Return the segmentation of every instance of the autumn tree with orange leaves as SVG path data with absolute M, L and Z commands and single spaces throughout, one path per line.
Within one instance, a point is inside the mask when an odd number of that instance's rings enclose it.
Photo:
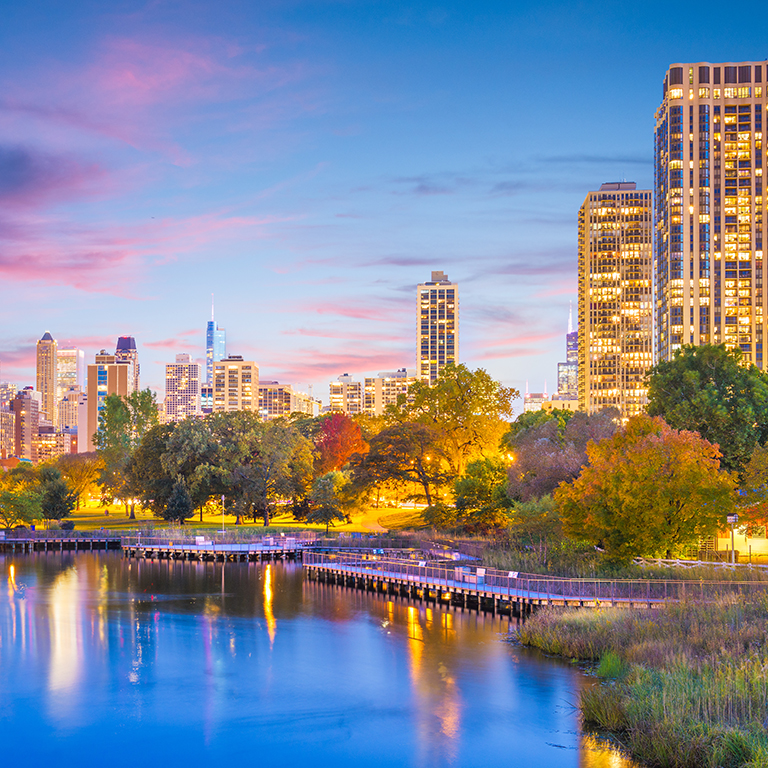
M 661 418 L 642 415 L 634 418 L 611 438 L 587 446 L 588 464 L 573 482 L 561 484 L 555 492 L 555 498 L 566 534 L 601 545 L 610 560 L 625 562 L 636 556 L 670 555 L 681 546 L 713 533 L 725 523 L 726 516 L 734 507 L 734 476 L 720 469 L 720 451 L 694 432 L 673 430 Z
M 314 465 L 316 476 L 322 476 L 329 472 L 342 469 L 347 463 L 353 454 L 367 452 L 367 445 L 362 436 L 360 426 L 353 421 L 348 415 L 341 413 L 332 413 L 322 419 L 315 437 L 315 447 L 316 453 Z

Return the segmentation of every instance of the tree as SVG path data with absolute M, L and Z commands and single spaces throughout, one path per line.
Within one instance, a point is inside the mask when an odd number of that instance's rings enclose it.
M 445 483 L 448 477 L 440 432 L 432 426 L 416 422 L 406 422 L 390 426 L 371 439 L 368 453 L 356 458 L 353 468 L 356 485 L 361 488 L 393 480 L 403 483 L 414 483 L 421 487 L 427 506 L 433 506 L 436 489 Z
M 456 522 L 473 532 L 482 533 L 505 528 L 509 522 L 508 515 L 512 505 L 506 490 L 507 482 L 507 467 L 500 458 L 485 458 L 470 463 L 467 467 L 465 474 L 454 482 L 454 489 Z
M 61 473 L 57 468 L 49 466 L 41 466 L 38 471 L 38 479 L 40 486 L 40 513 L 44 520 L 61 520 L 70 515 L 77 502 L 77 494 L 69 490 L 62 477 Z
M 133 497 L 138 498 L 143 508 L 151 511 L 157 516 L 163 518 L 175 483 L 175 477 L 166 470 L 163 460 L 168 448 L 169 439 L 177 427 L 174 423 L 153 426 L 144 436 L 141 443 L 130 457 L 125 472 L 125 490 Z
M 5 473 L 0 473 L 0 523 L 4 528 L 9 529 L 17 525 L 29 523 L 41 516 L 41 510 L 42 492 L 33 468 L 25 464 L 21 464 Z
M 96 484 L 104 468 L 103 462 L 95 452 L 74 454 L 66 454 L 58 458 L 56 465 L 67 485 L 76 496 L 76 507 L 78 510 L 84 497 L 88 496 L 90 491 Z
M 363 439 L 360 426 L 347 415 L 340 413 L 332 413 L 322 418 L 315 436 L 315 443 L 316 455 L 314 464 L 316 473 L 321 476 L 333 470 L 340 470 L 348 461 L 351 456 L 356 453 L 363 453 L 366 449 L 366 445 Z
M 326 524 L 326 534 L 330 524 L 336 521 L 347 521 L 347 511 L 354 503 L 354 498 L 351 492 L 352 483 L 350 477 L 342 471 L 334 470 L 316 479 L 313 484 L 310 499 L 310 505 L 306 515 L 306 522 L 314 524 Z
M 177 522 L 182 525 L 194 512 L 192 501 L 186 487 L 186 483 L 182 477 L 178 477 L 174 483 L 169 497 L 163 509 L 162 516 L 165 520 Z
M 507 418 L 513 416 L 512 401 L 520 393 L 493 380 L 484 369 L 470 371 L 466 366 L 449 364 L 442 370 L 436 382 L 431 386 L 425 382 L 416 382 L 411 386 L 407 399 L 401 395 L 397 406 L 389 408 L 387 416 L 391 423 L 417 422 L 425 425 L 439 433 L 443 453 L 451 476 L 456 477 L 462 475 L 468 462 L 474 459 L 497 454 L 501 438 L 508 428 Z
M 591 416 L 582 412 L 572 413 L 554 410 L 551 414 L 540 415 L 542 411 L 524 413 L 512 425 L 502 442 L 510 457 L 508 493 L 513 498 L 525 502 L 551 494 L 560 483 L 570 481 L 578 475 L 587 459 L 586 449 L 590 440 L 598 441 L 612 436 L 618 427 L 620 413 L 611 407 Z
M 723 467 L 729 470 L 741 471 L 749 460 L 756 445 L 764 445 L 768 436 L 768 377 L 753 364 L 745 365 L 739 349 L 728 350 L 724 345 L 686 345 L 677 351 L 673 360 L 659 362 L 650 372 L 648 413 L 652 416 L 660 416 L 674 429 L 697 431 L 704 439 L 720 447 Z
M 683 545 L 715 532 L 734 505 L 734 479 L 729 473 L 720 471 L 720 453 L 717 448 L 694 432 L 673 430 L 659 417 L 637 416 L 611 438 L 587 446 L 589 463 L 573 483 L 562 483 L 555 493 L 555 499 L 566 533 L 602 546 L 611 560 L 626 561 L 635 556 L 668 554 Z

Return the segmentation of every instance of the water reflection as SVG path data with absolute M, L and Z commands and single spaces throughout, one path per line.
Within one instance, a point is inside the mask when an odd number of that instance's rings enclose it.
M 7 578 L 7 589 L 0 594 L 0 693 L 5 706 L 0 733 L 9 749 L 5 759 L 82 761 L 82 755 L 108 755 L 113 766 L 134 765 L 138 747 L 156 760 L 237 759 L 246 749 L 257 759 L 351 766 L 513 766 L 630 768 L 620 756 L 580 733 L 574 706 L 583 679 L 575 669 L 501 642 L 509 619 L 436 607 L 303 580 L 301 567 L 279 564 L 230 564 L 128 561 L 115 554 L 53 553 L 0 558 L 0 573 Z

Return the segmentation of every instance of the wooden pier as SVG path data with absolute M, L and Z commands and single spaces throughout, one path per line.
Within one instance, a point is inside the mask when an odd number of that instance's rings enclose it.
M 112 538 L 78 537 L 37 537 L 35 538 L 14 538 L 0 539 L 0 552 L 5 554 L 41 552 L 90 551 L 121 550 L 121 539 L 116 537 Z
M 768 589 L 767 582 L 679 581 L 646 579 L 628 580 L 563 578 L 498 570 L 482 567 L 420 561 L 382 559 L 347 551 L 333 554 L 306 551 L 303 558 L 303 565 L 309 578 L 369 591 L 469 608 L 521 615 L 537 606 L 568 606 L 588 608 L 617 607 L 657 609 L 668 603 L 686 600 L 713 600 L 727 592 L 736 593 Z
M 279 543 L 223 543 L 212 541 L 188 541 L 124 539 L 122 545 L 124 554 L 130 558 L 180 560 L 189 561 L 256 562 L 268 560 L 293 560 L 302 558 L 303 545 L 293 540 Z

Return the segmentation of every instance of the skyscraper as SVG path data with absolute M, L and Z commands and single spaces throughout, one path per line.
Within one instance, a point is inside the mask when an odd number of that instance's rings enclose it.
M 363 398 L 363 388 L 361 382 L 355 381 L 350 374 L 345 373 L 329 384 L 329 411 L 344 413 L 348 415 L 355 415 L 362 412 Z
M 441 370 L 449 363 L 457 364 L 459 360 L 459 308 L 458 285 L 449 281 L 447 276 L 441 271 L 432 271 L 430 281 L 417 286 L 417 370 L 419 378 L 431 384 L 435 382 Z
M 189 416 L 197 415 L 201 412 L 200 393 L 200 366 L 187 354 L 176 354 L 175 363 L 166 365 L 166 378 L 164 407 L 166 421 L 179 421 Z
M 214 305 L 212 296 L 212 304 L 211 321 L 208 322 L 206 332 L 206 380 L 205 384 L 209 387 L 213 386 L 214 363 L 222 360 L 227 357 L 226 348 L 226 332 L 224 328 L 219 328 L 214 319 Z
M 617 407 L 625 419 L 640 413 L 648 400 L 644 378 L 653 361 L 652 250 L 652 195 L 650 190 L 637 190 L 634 182 L 603 183 L 599 191 L 588 193 L 578 215 L 578 393 L 580 409 L 592 414 L 606 407 Z
M 47 330 L 42 338 L 37 342 L 36 351 L 36 391 L 40 393 L 41 399 L 39 417 L 56 424 L 57 386 L 57 343 Z
M 84 351 L 76 348 L 58 348 L 57 353 L 57 400 L 60 401 L 68 390 L 78 387 L 83 388 L 85 384 L 85 370 Z
M 14 424 L 15 440 L 14 438 L 15 454 L 18 458 L 27 460 L 37 463 L 37 444 L 39 432 L 39 423 L 42 400 L 41 394 L 30 387 L 26 387 L 17 393 L 10 406 L 15 415 Z
M 130 367 L 128 378 L 129 393 L 138 391 L 140 387 L 140 368 L 138 360 L 138 353 L 134 337 L 122 336 L 117 339 L 115 358 L 116 362 L 126 364 Z
M 574 400 L 578 398 L 578 331 L 573 331 L 572 314 L 572 308 L 569 313 L 568 331 L 566 337 L 566 361 L 558 363 L 558 377 L 557 400 Z
M 656 113 L 655 146 L 656 308 L 656 353 L 659 360 L 668 360 L 682 344 L 722 343 L 741 350 L 745 359 L 764 369 L 763 343 L 765 327 L 763 280 L 763 126 L 766 98 L 763 81 L 768 72 L 768 61 L 712 64 L 708 62 L 673 64 L 664 77 L 662 102 Z

